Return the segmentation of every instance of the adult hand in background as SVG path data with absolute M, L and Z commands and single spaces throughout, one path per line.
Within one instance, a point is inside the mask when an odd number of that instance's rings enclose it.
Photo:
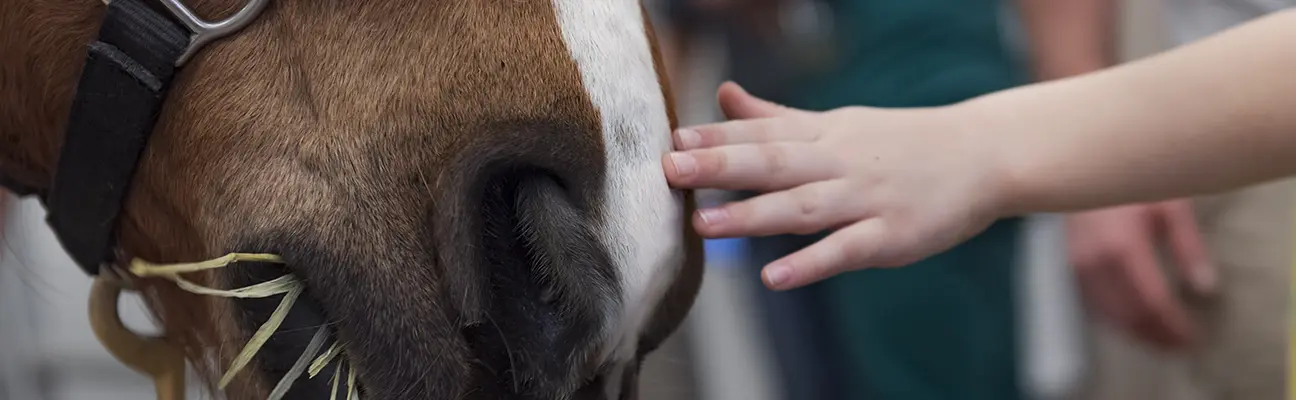
M 1165 350 L 1181 349 L 1191 345 L 1197 338 L 1197 327 L 1163 269 L 1159 249 L 1167 249 L 1171 258 L 1168 263 L 1176 268 L 1191 290 L 1201 295 L 1213 295 L 1217 282 L 1217 270 L 1208 255 L 1189 200 L 1174 200 L 1165 202 L 1120 206 L 1069 215 L 1067 226 L 1069 257 L 1077 275 L 1086 303 L 1102 318 L 1138 340 Z

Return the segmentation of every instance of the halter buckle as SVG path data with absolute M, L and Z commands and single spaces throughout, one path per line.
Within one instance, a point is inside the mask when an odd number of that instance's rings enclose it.
M 267 5 L 270 0 L 249 0 L 246 5 L 234 15 L 226 19 L 216 22 L 205 21 L 195 14 L 179 0 L 159 0 L 163 5 L 170 10 L 173 16 L 191 31 L 190 42 L 186 50 L 176 62 L 177 67 L 182 65 L 199 50 L 210 42 L 237 32 L 245 27 L 255 20 Z

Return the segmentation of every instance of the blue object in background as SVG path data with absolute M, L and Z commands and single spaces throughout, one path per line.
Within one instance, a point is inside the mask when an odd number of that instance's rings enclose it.
M 749 243 L 748 239 L 742 238 L 729 238 L 725 239 L 714 239 L 704 240 L 704 248 L 707 268 L 722 269 L 733 269 L 737 268 L 746 261 Z

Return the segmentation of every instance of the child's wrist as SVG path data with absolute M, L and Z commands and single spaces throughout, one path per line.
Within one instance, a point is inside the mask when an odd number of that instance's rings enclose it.
M 1018 150 L 1015 142 L 1011 139 L 1023 121 L 1014 110 L 1007 92 L 979 97 L 948 107 L 951 117 L 957 121 L 955 130 L 981 173 L 984 185 L 979 195 L 980 208 L 995 218 L 1017 216 L 1031 212 L 1026 189 L 1030 169 L 1023 166 L 1026 161 L 1025 152 Z

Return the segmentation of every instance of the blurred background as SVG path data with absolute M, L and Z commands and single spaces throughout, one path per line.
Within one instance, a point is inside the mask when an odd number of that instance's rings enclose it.
M 771 334 L 789 325 L 799 311 L 790 310 L 761 286 L 756 270 L 761 263 L 752 243 L 744 240 L 718 240 L 707 243 L 708 269 L 703 289 L 685 326 L 658 352 L 650 358 L 642 379 L 641 399 L 722 400 L 777 400 L 797 398 L 860 398 L 857 390 L 828 388 L 852 383 L 851 378 L 808 378 L 796 375 L 815 366 L 839 372 L 843 364 L 815 359 L 787 338 L 803 333 Z M 10 200 L 4 204 L 3 246 L 0 250 L 0 360 L 0 399 L 27 400 L 104 400 L 152 398 L 151 382 L 117 364 L 94 340 L 86 318 L 86 297 L 91 283 L 60 249 L 44 222 L 44 210 L 34 200 Z M 1013 378 L 1021 398 L 1045 400 L 1075 398 L 1090 375 L 1089 326 L 1080 310 L 1074 279 L 1066 263 L 1063 233 L 1058 216 L 1040 215 L 1021 221 L 1021 235 L 1014 236 L 1010 288 L 1014 293 L 1010 356 L 1016 359 Z M 686 74 L 688 83 L 675 89 L 682 124 L 695 124 L 723 119 L 713 100 L 717 84 L 734 76 L 730 56 L 737 44 L 726 41 L 725 35 L 693 30 L 686 46 L 671 46 L 682 25 L 664 0 L 645 1 L 673 59 L 679 61 L 675 74 Z M 1126 60 L 1164 49 L 1167 36 L 1162 5 L 1159 1 L 1124 1 L 1120 22 L 1120 55 Z M 790 26 L 803 28 L 804 37 L 813 38 L 822 33 L 813 6 L 788 12 Z M 128 299 L 123 305 L 128 325 L 145 332 L 154 330 L 137 299 Z M 1004 7 L 1002 41 L 1022 52 L 1021 29 L 1014 25 L 1013 11 Z M 779 59 L 794 64 L 796 56 L 811 59 L 824 56 L 808 44 L 802 51 Z M 705 192 L 701 201 L 715 203 L 734 198 L 735 193 Z M 840 341 L 824 340 L 828 352 L 851 353 Z M 963 374 L 972 379 L 981 379 L 974 369 Z M 917 4 L 925 1 L 893 0 L 898 3 Z M 899 395 L 887 398 L 929 398 Z M 786 67 L 771 62 L 770 70 Z M 195 391 L 191 398 L 207 398 Z

